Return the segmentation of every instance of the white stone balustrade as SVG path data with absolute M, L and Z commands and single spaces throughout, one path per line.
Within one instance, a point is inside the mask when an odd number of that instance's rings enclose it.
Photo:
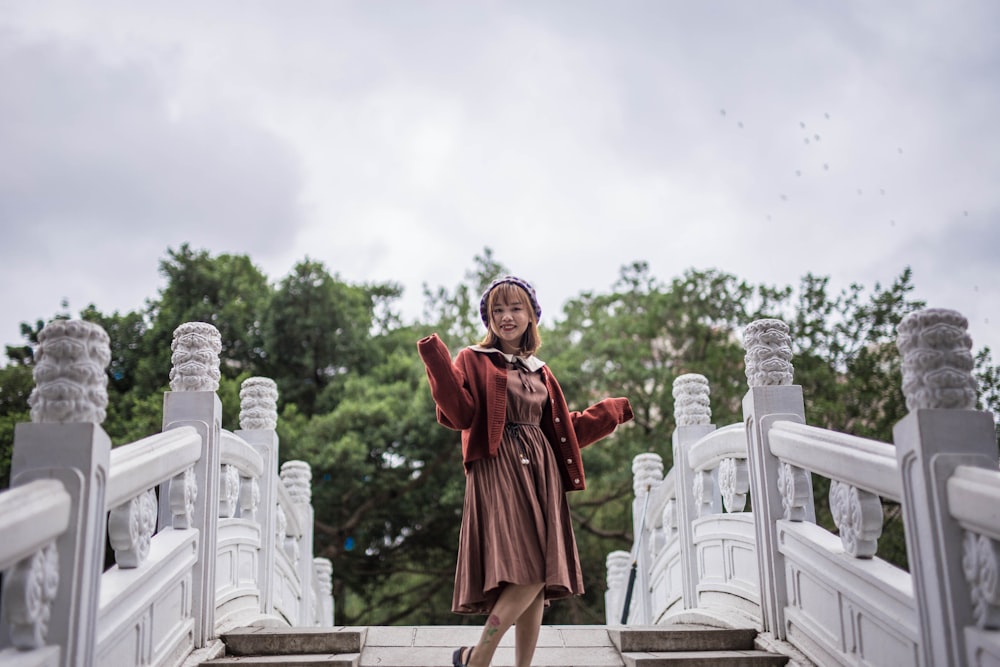
M 789 328 L 775 319 L 751 323 L 745 333 L 748 386 L 742 423 L 717 429 L 711 422 L 708 379 L 692 374 L 675 382 L 674 465 L 664 477 L 661 456 L 651 451 L 633 460 L 633 525 L 639 548 L 608 554 L 608 624 L 620 623 L 633 554 L 638 567 L 629 624 L 693 622 L 758 629 L 758 642 L 815 664 L 915 665 L 919 667 L 1000 664 L 1000 471 L 995 416 L 977 410 L 967 322 L 955 311 L 930 309 L 909 315 L 899 326 L 904 395 L 911 413 L 894 428 L 892 444 L 836 433 L 805 424 L 802 391 L 793 382 Z M 307 462 L 288 461 L 278 471 L 277 391 L 270 379 L 250 378 L 241 389 L 241 430 L 222 432 L 218 388 L 220 340 L 214 328 L 201 322 L 182 325 L 175 333 L 171 391 L 164 398 L 163 432 L 114 449 L 100 425 L 106 405 L 107 336 L 91 323 L 58 320 L 42 330 L 30 424 L 17 424 L 9 490 L 0 494 L 0 568 L 4 573 L 0 665 L 175 665 L 194 650 L 212 645 L 220 629 L 239 623 L 332 625 L 332 563 L 312 556 L 311 471 Z M 877 557 L 883 498 L 902 506 L 910 573 Z M 836 535 L 816 525 L 811 481 L 814 474 L 829 479 Z M 101 554 L 108 538 L 119 562 L 103 574 Z
M 308 466 L 290 467 L 290 493 L 277 468 L 276 393 L 273 381 L 253 377 L 244 384 L 241 429 L 237 434 L 221 431 L 221 405 L 217 396 L 220 342 L 217 330 L 205 323 L 187 323 L 175 331 L 169 393 L 164 398 L 163 431 L 113 449 L 100 426 L 107 403 L 105 367 L 110 357 L 107 335 L 92 323 L 57 320 L 43 329 L 36 357 L 36 387 L 31 398 L 33 423 L 17 425 L 11 471 L 12 488 L 0 494 L 0 568 L 4 573 L 0 666 L 176 665 L 194 651 L 218 643 L 217 633 L 240 623 L 332 625 L 331 563 L 311 557 L 311 514 Z M 285 547 L 273 537 L 278 524 L 293 538 L 300 556 L 285 578 L 286 605 L 295 609 L 291 617 L 276 612 L 274 582 L 275 550 Z M 117 564 L 102 573 L 105 539 L 110 542 Z M 281 516 L 281 502 L 294 513 L 287 523 Z
M 674 466 L 667 474 L 676 487 L 654 493 L 660 536 L 651 564 L 649 597 L 653 623 L 695 622 L 758 629 L 758 643 L 791 656 L 799 664 L 916 665 L 922 667 L 1000 664 L 1000 512 L 1000 467 L 995 416 L 974 410 L 976 399 L 966 319 L 952 311 L 930 309 L 911 314 L 898 326 L 904 389 L 910 414 L 897 425 L 890 444 L 805 425 L 801 388 L 792 384 L 791 345 L 787 326 L 776 320 L 757 321 L 746 328 L 748 394 L 744 399 L 744 422 L 716 430 L 704 418 L 704 405 L 690 400 L 691 386 L 707 396 L 700 378 L 677 378 L 675 400 Z M 882 499 L 898 501 L 903 509 L 910 573 L 877 557 L 882 526 Z M 833 534 L 815 524 L 811 476 L 830 479 L 829 507 L 837 529 Z M 620 551 L 608 558 L 608 601 L 617 603 L 621 582 Z M 712 471 L 716 472 L 723 507 L 714 507 L 702 497 Z M 687 412 L 691 404 L 698 405 L 698 417 Z
M 311 467 L 307 462 L 293 460 L 282 463 L 280 476 L 288 497 L 292 502 L 292 507 L 286 507 L 286 514 L 290 511 L 297 516 L 301 528 L 293 535 L 286 535 L 286 549 L 297 573 L 297 578 L 302 581 L 308 581 L 312 575 L 312 560 L 303 556 L 313 553 L 313 539 L 314 511 L 311 504 Z M 306 587 L 302 587 L 299 597 L 299 618 L 310 618 L 315 612 L 315 602 L 312 597 L 312 591 Z
M 894 427 L 894 440 L 902 487 L 902 505 L 910 567 L 916 601 L 916 619 L 920 635 L 919 656 L 923 665 L 1000 664 L 1000 639 L 991 628 L 995 600 L 994 585 L 983 583 L 995 575 L 992 555 L 996 549 L 996 518 L 989 517 L 996 505 L 984 502 L 970 512 L 968 502 L 978 495 L 981 501 L 996 500 L 996 493 L 978 494 L 983 488 L 973 480 L 989 479 L 994 486 L 1000 483 L 996 425 L 992 414 L 974 410 L 976 396 L 966 319 L 954 310 L 930 309 L 909 314 L 900 324 L 897 344 L 902 355 L 903 391 L 910 413 Z
M 621 625 L 622 614 L 632 557 L 628 551 L 617 550 L 609 553 L 606 559 L 606 567 L 607 573 L 606 580 L 607 588 L 605 596 L 606 620 L 608 625 Z
M 278 456 L 279 444 L 276 432 L 278 393 L 276 383 L 269 378 L 252 377 L 243 381 L 240 392 L 241 405 L 240 416 L 240 429 L 235 434 L 251 446 L 260 457 L 263 470 L 270 471 L 266 475 L 262 475 L 250 489 L 241 488 L 241 498 L 248 496 L 256 497 L 256 506 L 263 509 L 255 512 L 255 517 L 260 527 L 260 547 L 257 579 L 261 593 L 261 612 L 269 615 L 275 613 L 275 601 L 279 594 L 275 576 L 277 550 L 284 545 L 284 526 L 280 527 L 281 538 L 278 537 L 278 520 L 285 521 L 278 499 L 279 488 L 284 489 L 280 478 L 270 472 L 278 470 Z M 279 596 L 284 600 L 289 594 Z
M 5 536 L 0 542 L 0 570 L 8 573 L 4 581 L 2 603 L 3 612 L 2 623 L 9 628 L 11 644 L 17 650 L 44 650 L 48 656 L 55 647 L 46 650 L 46 645 L 52 608 L 60 581 L 58 554 L 54 541 L 66 531 L 69 524 L 71 497 L 59 480 L 40 479 L 15 488 L 0 496 L 0 535 Z M 0 653 L 0 662 L 4 661 L 4 653 Z
M 17 424 L 11 466 L 11 492 L 42 479 L 60 484 L 69 497 L 70 516 L 66 527 L 55 538 L 55 544 L 33 554 L 28 568 L 25 563 L 5 575 L 19 586 L 45 584 L 34 596 L 5 593 L 4 614 L 15 630 L 0 633 L 0 648 L 31 638 L 32 644 L 41 642 L 40 625 L 47 625 L 46 646 L 31 652 L 42 656 L 54 646 L 58 648 L 58 656 L 51 664 L 89 667 L 95 663 L 94 655 L 101 558 L 106 537 L 105 493 L 110 455 L 110 441 L 99 424 L 104 418 L 107 400 L 105 368 L 110 359 L 109 341 L 105 332 L 92 323 L 75 320 L 59 320 L 50 323 L 40 332 L 34 374 L 36 385 L 30 397 L 32 424 Z M 0 653 L 0 664 L 9 657 Z M 24 613 L 29 610 L 31 619 L 28 623 Z

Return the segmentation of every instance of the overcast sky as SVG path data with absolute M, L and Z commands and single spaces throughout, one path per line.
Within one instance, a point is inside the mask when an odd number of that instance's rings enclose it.
M 307 255 L 351 283 L 397 281 L 407 290 L 401 306 L 409 319 L 422 313 L 422 285 L 454 287 L 484 249 L 535 285 L 548 314 L 585 290 L 609 292 L 623 265 L 646 260 L 655 276 L 667 282 L 689 268 L 725 270 L 751 282 L 795 286 L 806 272 L 830 277 L 834 286 L 887 284 L 910 265 L 919 299 L 966 314 L 975 346 L 1000 350 L 1000 7 L 994 0 L 842 2 L 838 1 L 407 1 L 179 2 L 0 0 L 0 343 L 19 343 L 18 322 L 53 316 L 66 298 L 74 315 L 91 302 L 104 312 L 137 310 L 162 287 L 157 263 L 182 242 L 213 253 L 246 253 L 275 283 Z

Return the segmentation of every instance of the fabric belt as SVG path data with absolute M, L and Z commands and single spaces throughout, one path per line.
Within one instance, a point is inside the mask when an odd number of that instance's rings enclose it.
M 519 437 L 522 426 L 539 426 L 537 424 L 526 422 L 513 422 L 509 421 L 505 423 L 505 429 L 512 438 L 516 441 L 520 456 L 520 460 L 523 465 L 529 465 L 530 461 L 523 443 Z

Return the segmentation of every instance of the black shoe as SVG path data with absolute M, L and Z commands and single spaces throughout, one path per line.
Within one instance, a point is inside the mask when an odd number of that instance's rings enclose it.
M 471 657 L 472 651 L 472 647 L 462 647 L 457 649 L 453 653 L 453 667 L 468 667 L 469 662 L 468 661 Z M 462 663 L 462 653 L 468 649 L 468 653 L 466 656 L 466 661 Z

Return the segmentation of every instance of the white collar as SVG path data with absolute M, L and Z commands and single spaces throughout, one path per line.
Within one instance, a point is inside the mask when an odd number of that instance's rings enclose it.
M 474 351 L 482 353 L 497 353 L 503 356 L 507 362 L 512 363 L 519 361 L 531 372 L 535 372 L 545 366 L 545 362 L 533 355 L 525 357 L 506 353 L 494 347 L 485 347 L 478 345 L 473 345 L 468 347 Z

